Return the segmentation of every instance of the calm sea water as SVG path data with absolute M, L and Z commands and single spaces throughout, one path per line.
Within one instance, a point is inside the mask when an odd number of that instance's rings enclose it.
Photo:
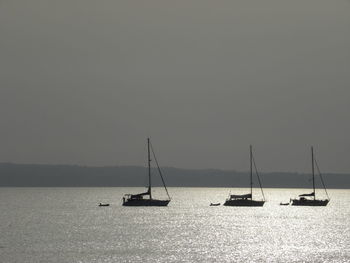
M 281 201 L 285 202 L 300 193 L 309 192 L 301 189 L 264 189 L 268 201 L 264 207 L 247 208 L 231 207 L 209 207 L 210 202 L 224 202 L 230 190 L 222 188 L 169 188 L 173 199 L 167 207 L 121 207 L 121 199 L 124 193 L 136 193 L 145 189 L 139 188 L 0 188 L 0 262 L 190 262 L 350 262 L 350 190 L 330 190 L 331 201 L 327 207 L 302 207 L 278 206 Z M 96 205 L 100 202 L 109 202 L 112 206 L 103 208 Z M 162 190 L 157 188 L 154 195 L 162 196 Z M 245 192 L 242 188 L 230 192 Z

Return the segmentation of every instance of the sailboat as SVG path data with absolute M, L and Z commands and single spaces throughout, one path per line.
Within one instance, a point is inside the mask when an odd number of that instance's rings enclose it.
M 230 194 L 228 198 L 226 200 L 224 204 L 224 206 L 255 206 L 253 207 L 263 206 L 265 202 L 265 199 L 259 176 L 257 170 L 255 163 L 254 157 L 253 156 L 252 147 L 250 144 L 250 193 L 248 194 L 238 195 L 234 195 Z M 255 171 L 258 178 L 259 183 L 261 190 L 263 198 L 263 200 L 253 200 L 252 195 L 253 197 L 253 163 L 254 165 Z
M 123 198 L 123 206 L 167 206 L 171 199 L 164 181 L 162 173 L 157 160 L 152 146 L 149 138 L 147 138 L 148 158 L 148 182 L 149 182 L 147 191 L 143 193 L 137 194 L 126 194 Z M 151 150 L 155 161 L 157 165 L 157 168 L 167 195 L 168 199 L 164 200 L 160 200 L 152 198 L 152 186 L 151 181 L 152 183 L 151 168 Z
M 315 159 L 314 158 L 314 151 L 312 146 L 311 148 L 312 169 L 312 172 L 313 192 L 308 194 L 303 194 L 299 195 L 299 198 L 291 200 L 293 206 L 326 206 L 329 202 L 330 201 L 324 182 L 317 163 Z M 327 199 L 322 200 L 320 199 L 316 199 L 315 182 L 315 176 L 314 167 L 316 163 L 316 165 L 317 169 L 326 194 L 327 195 Z

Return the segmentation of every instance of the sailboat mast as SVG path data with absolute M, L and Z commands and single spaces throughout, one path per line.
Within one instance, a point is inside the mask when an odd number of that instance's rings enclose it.
M 151 166 L 150 162 L 151 164 L 150 151 L 150 140 L 151 139 L 147 138 L 148 154 L 148 170 L 149 182 L 149 186 L 148 190 L 150 197 L 150 199 L 152 199 L 151 188 Z
M 252 190 L 253 186 L 252 175 L 252 145 L 250 145 L 250 186 L 251 190 L 250 188 L 251 197 L 252 199 Z
M 313 186 L 314 200 L 316 199 L 315 192 L 315 186 L 314 171 L 314 155 L 313 146 L 311 146 L 312 163 L 312 178 Z

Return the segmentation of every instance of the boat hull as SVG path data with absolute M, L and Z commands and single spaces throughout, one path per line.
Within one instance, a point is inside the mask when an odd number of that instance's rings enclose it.
M 166 200 L 148 199 L 128 199 L 130 200 L 126 200 L 123 202 L 123 206 L 167 206 L 170 201 L 171 200 Z
M 224 206 L 238 206 L 255 207 L 260 207 L 264 205 L 265 201 L 249 200 L 244 200 L 236 199 L 234 200 L 226 200 L 224 204 Z
M 293 199 L 291 205 L 296 206 L 327 206 L 327 205 L 329 202 L 329 200 L 311 200 L 307 199 L 303 200 L 297 199 Z

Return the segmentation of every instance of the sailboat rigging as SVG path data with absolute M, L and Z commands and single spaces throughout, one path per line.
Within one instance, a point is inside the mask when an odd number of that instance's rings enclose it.
M 313 191 L 312 193 L 304 194 L 299 195 L 299 198 L 291 200 L 293 206 L 326 206 L 329 202 L 330 200 L 328 195 L 327 190 L 325 185 L 319 168 L 317 162 L 314 157 L 314 152 L 313 147 L 311 147 L 311 151 L 312 169 L 312 179 Z M 328 198 L 323 200 L 319 199 L 316 199 L 315 176 L 315 164 L 323 186 L 327 197 Z
M 160 168 L 155 154 L 151 143 L 149 138 L 147 138 L 148 162 L 147 160 L 148 166 L 148 188 L 146 192 L 138 194 L 126 194 L 123 198 L 123 206 L 167 206 L 171 199 L 164 181 L 163 175 Z M 151 152 L 156 163 L 158 172 L 160 176 L 167 195 L 169 199 L 162 200 L 154 199 L 152 196 L 152 185 L 151 164 Z M 148 198 L 144 198 L 147 197 L 148 195 Z
M 265 202 L 265 198 L 262 187 L 259 175 L 257 169 L 252 150 L 252 146 L 250 144 L 250 192 L 249 194 L 237 195 L 232 195 L 230 194 L 226 201 L 225 200 L 224 206 L 263 206 Z M 253 200 L 253 164 L 254 166 L 255 172 L 257 176 L 260 188 L 262 193 L 263 199 L 264 200 Z

